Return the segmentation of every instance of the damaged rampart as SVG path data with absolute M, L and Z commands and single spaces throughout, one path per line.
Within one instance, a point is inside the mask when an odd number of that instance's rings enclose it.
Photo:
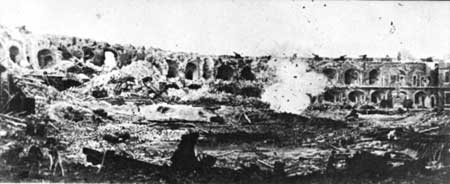
M 225 86 L 223 92 L 237 94 L 237 90 L 242 94 L 252 93 L 250 96 L 261 97 L 252 90 L 258 88 L 256 92 L 260 94 L 272 79 L 273 71 L 268 70 L 268 62 L 272 57 L 268 56 L 260 57 L 243 57 L 238 54 L 232 55 L 209 56 L 190 53 L 171 52 L 149 47 L 137 47 L 129 45 L 120 45 L 80 38 L 49 35 L 35 36 L 22 29 L 16 30 L 0 27 L 0 51 L 1 63 L 8 70 L 14 71 L 27 69 L 50 71 L 57 69 L 65 73 L 64 81 L 67 78 L 75 84 L 64 87 L 57 86 L 58 89 L 67 89 L 73 86 L 77 86 L 93 79 L 93 75 L 105 72 L 112 72 L 121 70 L 137 62 L 148 63 L 147 67 L 151 70 L 146 76 L 136 77 L 128 81 L 122 81 L 123 76 L 116 77 L 114 90 L 103 92 L 97 97 L 106 97 L 124 92 L 134 92 L 139 91 L 141 95 L 159 96 L 162 92 L 170 88 L 180 89 L 186 87 L 190 89 L 198 89 L 203 85 L 221 81 Z M 420 109 L 450 107 L 450 68 L 444 63 L 437 64 L 433 70 L 423 61 L 401 62 L 391 58 L 348 58 L 344 57 L 334 58 L 325 58 L 317 56 L 310 58 L 298 58 L 293 56 L 290 60 L 294 62 L 306 62 L 315 71 L 323 74 L 328 78 L 330 86 L 320 95 L 312 95 L 312 103 L 317 104 L 329 103 L 344 105 L 348 104 L 357 107 L 368 105 L 378 108 L 413 108 Z M 239 84 L 243 88 L 253 89 L 249 92 L 230 88 L 227 83 Z M 102 91 L 101 85 L 92 85 L 93 91 Z M 65 63 L 71 67 L 61 67 Z

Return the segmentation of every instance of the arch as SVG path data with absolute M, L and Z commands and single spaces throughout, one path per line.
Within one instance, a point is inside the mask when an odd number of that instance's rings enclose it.
M 8 50 L 9 52 L 9 56 L 11 60 L 15 63 L 18 62 L 17 58 L 18 54 L 19 56 L 20 50 L 17 46 L 13 45 L 11 46 L 10 46 Z
M 63 60 L 70 60 L 73 56 L 71 52 L 69 51 L 68 47 L 70 48 L 70 46 L 68 46 L 67 47 L 63 45 L 60 45 L 58 48 L 59 51 L 61 51 L 61 55 Z M 68 45 L 70 45 L 69 43 Z
M 414 95 L 414 104 L 416 104 L 416 106 L 421 107 L 425 106 L 425 100 L 426 96 L 425 92 L 421 91 L 417 91 Z
M 169 78 L 173 78 L 178 76 L 178 63 L 174 60 L 169 60 L 167 59 L 166 61 L 168 65 L 168 71 L 166 77 Z
M 322 70 L 322 73 L 330 80 L 332 80 L 336 78 L 337 71 L 334 69 L 330 68 L 326 68 Z
M 339 91 L 332 89 L 325 91 L 325 93 L 323 95 L 324 100 L 330 102 L 337 102 L 339 97 L 339 93 L 340 95 Z
M 97 66 L 103 66 L 105 62 L 105 53 L 103 49 L 100 46 L 96 48 L 93 52 L 94 52 L 94 56 L 91 62 L 93 64 Z
M 423 76 L 422 75 L 419 82 L 419 86 L 426 86 L 427 82 L 426 78 Z
M 240 75 L 241 77 L 246 80 L 255 80 L 256 78 L 252 71 L 250 66 L 246 66 L 241 70 Z
M 398 78 L 399 81 L 401 85 L 404 85 L 405 83 L 406 76 L 406 72 L 405 71 L 400 69 L 399 71 Z
M 376 103 L 380 103 L 383 98 L 383 97 L 385 94 L 385 92 L 380 90 L 375 90 L 377 91 L 372 92 L 371 97 L 371 102 Z
M 431 95 L 430 98 L 430 107 L 432 108 L 436 107 L 436 96 L 435 95 Z
M 380 73 L 379 69 L 374 69 L 370 71 L 369 74 L 369 84 L 371 84 L 371 85 L 376 83 L 379 79 Z
M 348 85 L 358 83 L 360 78 L 359 75 L 359 71 L 355 69 L 348 69 L 344 74 L 344 83 Z
M 115 56 L 114 52 L 110 51 L 105 51 L 104 56 L 105 54 L 105 59 L 104 64 L 106 68 L 113 68 L 117 66 L 116 54 Z
M 93 58 L 95 54 L 94 53 L 94 49 L 86 46 L 83 46 L 82 48 L 83 56 L 83 60 L 85 61 Z
M 392 93 L 393 97 L 403 99 L 403 100 L 408 98 L 408 93 L 405 91 L 393 91 Z
M 37 53 L 38 63 L 40 68 L 44 68 L 46 67 L 53 62 L 54 62 L 54 58 L 53 53 L 51 50 L 47 49 L 42 49 Z
M 197 65 L 191 62 L 187 64 L 185 70 L 185 78 L 191 80 L 195 80 L 197 77 Z
M 364 97 L 364 92 L 356 90 L 357 91 L 353 91 L 348 94 L 348 99 L 352 102 L 360 102 L 364 101 L 365 95 Z
M 417 85 L 418 79 L 417 75 L 413 75 L 413 86 L 419 86 Z
M 231 79 L 233 75 L 233 68 L 231 66 L 225 65 L 223 65 L 218 68 L 218 69 L 216 78 L 224 80 L 231 80 Z
M 412 102 L 412 99 L 409 98 L 409 95 L 407 91 L 399 90 L 393 90 L 391 94 L 392 94 L 392 101 L 393 105 L 399 106 L 403 106 L 403 105 L 407 100 Z

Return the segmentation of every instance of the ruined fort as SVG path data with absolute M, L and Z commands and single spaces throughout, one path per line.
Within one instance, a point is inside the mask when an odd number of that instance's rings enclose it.
M 315 67 L 316 70 L 320 71 L 327 76 L 331 84 L 326 92 L 318 100 L 334 103 L 366 104 L 373 105 L 382 108 L 392 108 L 409 106 L 408 108 L 424 109 L 424 108 L 447 107 L 450 105 L 450 82 L 449 69 L 447 64 L 441 61 L 434 61 L 430 59 L 425 59 L 413 61 L 405 61 L 395 58 L 371 58 L 364 57 L 355 59 L 347 58 L 339 58 L 335 59 L 325 58 L 318 58 L 310 60 L 311 65 Z
M 303 183 L 324 177 L 327 184 L 332 177 L 362 178 L 360 183 L 372 183 L 364 179 L 386 176 L 389 183 L 422 173 L 436 172 L 419 182 L 442 175 L 442 180 L 447 182 L 450 162 L 449 124 L 450 118 L 446 109 L 450 108 L 450 68 L 447 61 L 430 58 L 414 60 L 400 56 L 394 57 L 373 58 L 366 56 L 328 58 L 313 54 L 309 57 L 293 55 L 249 57 L 236 53 L 229 55 L 209 55 L 170 51 L 152 47 L 110 43 L 96 40 L 67 36 L 32 34 L 23 27 L 12 29 L 0 26 L 0 162 L 6 167 L 0 167 L 0 181 L 111 182 L 129 182 L 164 183 L 197 183 L 254 183 L 265 180 L 272 184 L 281 179 L 287 183 Z M 51 149 L 50 159 L 42 158 L 42 152 Z M 406 183 L 421 183 L 408 179 Z M 401 178 L 393 180 L 389 177 Z
M 245 91 L 239 91 L 245 94 L 256 97 L 260 96 L 262 86 L 270 80 L 270 73 L 266 64 L 272 56 L 254 57 L 240 56 L 239 54 L 231 55 L 212 56 L 189 53 L 168 51 L 150 47 L 114 44 L 75 37 L 48 35 L 34 35 L 22 27 L 14 31 L 3 27 L 0 38 L 0 52 L 1 64 L 10 70 L 17 71 L 31 69 L 44 71 L 66 61 L 72 62 L 73 66 L 65 68 L 66 72 L 91 75 L 89 68 L 96 70 L 112 70 L 130 65 L 132 62 L 143 61 L 150 63 L 149 67 L 157 73 L 151 76 L 143 77 L 132 82 L 129 86 L 121 84 L 117 87 L 126 90 L 131 90 L 147 88 L 143 91 L 154 91 L 174 84 L 178 87 L 195 87 L 218 80 L 225 81 L 249 81 L 257 89 L 255 93 Z M 300 58 L 295 56 L 287 57 L 293 62 L 306 62 L 316 72 L 324 74 L 328 79 L 329 84 L 324 93 L 318 96 L 312 96 L 310 101 L 314 104 L 350 105 L 354 107 L 365 105 L 386 109 L 398 108 L 419 109 L 441 108 L 450 107 L 450 67 L 443 61 L 430 58 L 417 60 L 403 60 L 400 56 L 396 58 L 372 58 L 365 56 L 358 58 L 341 57 L 337 58 L 325 58 L 318 56 L 307 58 Z M 67 75 L 58 77 L 71 78 L 77 84 L 81 84 L 87 81 L 89 77 Z M 230 93 L 237 93 L 235 89 L 221 89 Z M 147 82 L 153 83 L 152 87 L 148 87 Z

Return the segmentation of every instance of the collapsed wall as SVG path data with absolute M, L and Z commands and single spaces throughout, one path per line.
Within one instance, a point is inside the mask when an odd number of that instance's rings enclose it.
M 189 53 L 175 52 L 171 52 L 153 48 L 137 47 L 129 45 L 110 44 L 106 42 L 100 42 L 89 39 L 85 39 L 72 37 L 49 35 L 35 36 L 26 31 L 18 29 L 9 29 L 5 27 L 0 27 L 0 57 L 2 60 L 2 64 L 9 68 L 13 66 L 19 66 L 37 70 L 49 68 L 61 61 L 67 61 L 88 63 L 101 67 L 105 65 L 106 69 L 121 68 L 130 64 L 135 61 L 143 60 L 151 63 L 167 78 L 181 78 L 194 81 L 202 80 L 206 80 L 214 78 L 225 80 L 243 79 L 244 80 L 255 80 L 256 78 L 252 71 L 254 71 L 258 60 L 268 60 L 264 57 L 218 56 L 208 56 Z
M 115 68 L 121 68 L 130 64 L 135 61 L 144 60 L 153 64 L 168 78 L 174 78 L 179 77 L 188 80 L 206 80 L 214 77 L 225 80 L 240 79 L 254 80 L 255 78 L 252 73 L 255 67 L 257 62 L 251 62 L 265 58 L 233 56 L 208 56 L 189 53 L 175 52 L 171 52 L 153 48 L 137 47 L 129 45 L 110 44 L 106 42 L 100 42 L 89 39 L 85 39 L 72 37 L 49 35 L 35 36 L 28 32 L 4 27 L 0 27 L 0 55 L 3 64 L 23 66 L 37 70 L 48 68 L 62 60 L 88 63 L 98 66 L 108 65 L 109 69 Z
M 16 29 L 11 29 L 4 27 L 0 27 L 0 64 L 5 67 L 2 76 L 11 75 L 16 76 L 15 82 L 20 81 L 32 81 L 53 87 L 50 91 L 64 91 L 71 88 L 73 95 L 86 95 L 97 98 L 136 97 L 155 99 L 168 99 L 173 97 L 189 99 L 196 99 L 210 95 L 214 97 L 217 93 L 226 94 L 228 99 L 237 95 L 248 97 L 260 97 L 264 85 L 270 81 L 267 71 L 267 63 L 272 57 L 242 57 L 237 54 L 233 56 L 225 55 L 217 56 L 203 55 L 192 53 L 174 52 L 148 47 L 137 47 L 129 45 L 112 44 L 88 39 L 51 35 L 34 35 L 22 28 Z M 34 94 L 35 90 L 31 93 L 24 93 L 29 97 L 38 97 L 44 99 L 52 98 Z M 193 93 L 189 97 L 188 93 Z M 11 97 L 7 95 L 5 99 Z
M 15 29 L 0 27 L 0 64 L 4 66 L 9 73 L 38 73 L 42 79 L 46 79 L 46 84 L 54 86 L 59 90 L 65 90 L 75 86 L 81 86 L 85 93 L 98 98 L 121 96 L 157 97 L 169 93 L 171 88 L 181 95 L 180 89 L 192 90 L 204 87 L 211 92 L 215 92 L 260 98 L 268 86 L 273 85 L 277 72 L 281 68 L 271 68 L 269 63 L 278 60 L 288 60 L 292 63 L 307 63 L 306 71 L 295 71 L 294 77 L 301 73 L 316 72 L 327 77 L 329 85 L 324 90 L 320 89 L 308 94 L 311 102 L 317 104 L 327 103 L 361 105 L 368 104 L 380 107 L 395 108 L 404 104 L 405 100 L 411 99 L 415 108 L 442 106 L 446 94 L 441 84 L 445 79 L 445 75 L 437 70 L 433 71 L 424 63 L 415 62 L 405 63 L 396 62 L 391 58 L 369 58 L 365 57 L 353 59 L 344 57 L 336 58 L 322 58 L 318 56 L 311 58 L 299 58 L 295 56 L 282 58 L 269 56 L 255 57 L 242 56 L 238 54 L 232 55 L 202 55 L 193 53 L 175 52 L 149 47 L 114 44 L 82 38 L 52 35 L 34 35 L 23 28 Z M 321 81 L 318 85 L 314 82 L 308 85 L 324 88 Z M 318 90 L 322 94 L 315 94 Z

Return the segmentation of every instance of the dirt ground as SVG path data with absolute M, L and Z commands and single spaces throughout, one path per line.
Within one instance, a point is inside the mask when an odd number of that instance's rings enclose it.
M 78 119 L 75 114 L 83 114 L 83 109 L 65 103 L 57 112 L 62 113 L 68 107 L 74 107 L 69 114 L 55 114 L 53 118 L 60 117 L 59 121 L 52 121 L 53 125 L 47 126 L 45 135 L 28 135 L 25 127 L 16 127 L 9 124 L 2 124 L 2 130 L 6 131 L 1 140 L 2 166 L 0 171 L 1 181 L 30 182 L 50 181 L 55 182 L 140 182 L 163 183 L 271 183 L 304 181 L 314 183 L 395 183 L 399 182 L 414 183 L 444 183 L 449 180 L 448 166 L 441 160 L 428 160 L 427 164 L 431 169 L 424 171 L 401 168 L 408 162 L 413 162 L 417 157 L 418 151 L 386 138 L 389 131 L 398 128 L 412 129 L 416 132 L 437 126 L 447 127 L 446 116 L 430 112 L 411 113 L 400 116 L 361 116 L 357 120 L 349 121 L 280 113 L 254 107 L 224 106 L 212 111 L 206 107 L 200 107 L 192 116 L 204 111 L 203 115 L 209 113 L 221 116 L 225 121 L 214 122 L 190 121 L 191 122 L 141 119 L 125 115 L 108 118 L 101 117 L 93 118 L 85 114 Z M 215 157 L 217 160 L 212 168 L 188 172 L 173 171 L 170 167 L 171 163 L 170 159 L 177 147 L 182 135 L 190 132 L 200 132 L 200 137 L 196 147 L 197 155 L 203 154 Z M 43 145 L 46 137 L 56 137 L 64 147 L 61 151 L 65 173 L 64 178 L 58 171 L 54 176 L 46 167 L 47 162 L 43 162 L 40 174 L 30 169 L 30 163 L 27 159 L 27 151 L 31 145 Z M 400 166 L 389 168 L 378 167 L 355 173 L 342 162 L 361 151 L 367 151 L 376 155 L 382 155 L 388 152 L 395 152 L 396 156 L 409 158 L 390 163 L 399 162 Z M 149 165 L 143 167 L 127 166 L 119 163 L 105 163 L 99 172 L 98 166 L 88 162 L 82 151 L 83 147 L 100 151 L 113 150 L 116 154 L 130 159 L 144 162 Z M 127 133 L 130 137 L 116 142 L 106 139 L 106 135 L 119 135 Z M 277 175 L 274 171 L 275 162 L 285 163 L 285 174 Z M 328 165 L 332 151 L 341 156 L 334 164 L 336 169 L 330 169 Z M 192 111 L 192 105 L 175 106 L 163 105 L 171 110 L 173 108 L 181 111 L 185 106 Z M 372 158 L 357 164 L 379 164 L 371 162 Z M 377 133 L 384 131 L 385 138 L 380 138 Z M 250 122 L 238 113 L 245 113 Z M 128 121 L 122 121 L 117 119 L 131 119 Z M 37 118 L 31 121 L 40 121 Z
M 101 73 L 82 85 L 57 91 L 55 83 L 45 83 L 44 79 L 31 75 L 15 75 L 17 86 L 25 96 L 32 97 L 36 100 L 35 112 L 29 114 L 6 112 L 0 113 L 0 182 L 134 182 L 157 183 L 375 183 L 444 183 L 450 179 L 449 134 L 449 112 L 417 111 L 391 115 L 371 114 L 358 114 L 349 118 L 350 110 L 307 110 L 300 114 L 277 112 L 259 98 L 224 92 L 217 89 L 232 85 L 238 89 L 261 84 L 246 82 L 238 84 L 217 80 L 196 89 L 180 88 L 168 88 L 163 92 L 143 97 L 140 91 L 123 91 L 108 97 L 95 97 L 97 93 L 104 93 L 98 86 L 104 86 L 109 94 L 117 90 L 117 82 L 129 77 L 123 74 L 141 68 L 137 63 L 111 73 Z M 35 147 L 41 149 L 48 148 L 58 153 L 64 169 L 64 177 L 58 168 L 53 171 L 49 166 L 49 160 L 32 154 Z M 198 164 L 191 169 L 175 169 L 173 159 L 180 152 L 194 157 L 194 160 L 181 156 L 181 162 Z M 199 139 L 190 143 L 192 150 L 183 150 L 183 136 L 197 134 Z M 118 79 L 107 81 L 112 75 L 118 75 Z M 49 140 L 55 140 L 50 147 Z

